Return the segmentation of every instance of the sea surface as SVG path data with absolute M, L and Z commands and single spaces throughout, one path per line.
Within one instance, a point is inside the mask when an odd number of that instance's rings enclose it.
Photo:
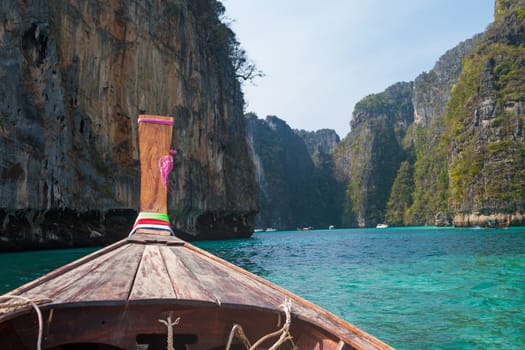
M 420 227 L 410 228 L 318 230 L 312 231 L 283 231 L 256 233 L 251 239 L 200 242 L 196 245 L 273 282 L 329 310 L 398 349 L 525 349 L 525 228 L 493 229 L 444 229 Z M 93 249 L 62 250 L 0 254 L 0 293 L 4 293 L 65 263 L 90 253 Z

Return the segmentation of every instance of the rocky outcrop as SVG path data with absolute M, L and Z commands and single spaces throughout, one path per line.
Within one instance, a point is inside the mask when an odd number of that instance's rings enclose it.
M 174 3 L 142 1 L 99 1 L 81 2 L 64 0 L 27 2 L 7 0 L 0 5 L 0 126 L 0 230 L 0 245 L 12 247 L 82 245 L 88 242 L 100 244 L 125 236 L 138 208 L 138 161 L 136 131 L 136 116 L 141 113 L 175 116 L 174 147 L 179 150 L 170 183 L 169 207 L 173 225 L 189 238 L 218 238 L 250 236 L 257 209 L 254 173 L 245 140 L 244 121 L 242 113 L 243 99 L 228 49 L 234 37 L 232 31 L 217 18 L 224 9 L 216 0 L 181 1 Z
M 247 118 L 248 139 L 252 150 L 252 157 L 255 164 L 260 206 L 260 212 L 257 218 L 257 227 L 262 228 L 291 229 L 306 227 L 327 228 L 331 225 L 339 226 L 341 202 L 343 190 L 335 180 L 333 174 L 333 163 L 329 151 L 330 142 L 337 141 L 337 136 L 333 130 L 321 131 L 317 133 L 310 133 L 303 131 L 294 131 L 282 120 L 274 116 L 269 116 L 264 120 L 258 119 L 256 115 L 250 113 Z M 308 142 L 313 148 L 312 154 L 307 146 Z M 319 135 L 318 139 L 313 135 Z
M 345 217 L 352 226 L 371 226 L 385 213 L 384 198 L 374 197 L 381 187 L 381 193 L 391 193 L 386 209 L 386 218 L 392 225 L 415 225 L 428 224 L 465 226 L 524 225 L 523 214 L 525 207 L 525 140 L 524 136 L 525 110 L 525 55 L 522 48 L 525 38 L 525 0 L 496 1 L 495 21 L 486 32 L 462 43 L 442 56 L 430 72 L 421 74 L 414 82 L 410 101 L 384 97 L 385 93 L 369 96 L 356 105 L 351 133 L 338 145 L 336 163 L 340 173 L 346 174 L 349 185 Z M 408 103 L 413 106 L 414 116 L 412 124 L 408 118 L 397 126 L 380 123 L 382 114 L 387 115 L 389 103 L 399 109 Z M 374 147 L 374 140 L 394 140 L 387 135 L 397 132 L 396 142 L 390 147 Z M 378 162 L 397 172 L 395 181 L 390 182 L 391 176 L 382 177 L 386 170 L 374 168 Z M 405 159 L 400 165 L 388 163 L 387 159 Z M 377 179 L 389 180 L 380 187 Z
M 313 160 L 316 167 L 318 168 L 323 166 L 325 158 L 330 155 L 332 151 L 337 145 L 340 141 L 339 137 L 335 131 L 330 129 L 323 129 L 315 131 L 295 130 L 293 131 L 302 138 L 306 145 L 307 149 Z
M 477 35 L 472 38 L 462 42 L 455 47 L 449 50 L 439 58 L 431 71 L 420 74 L 414 81 L 414 89 L 412 102 L 414 106 L 414 125 L 426 128 L 430 126 L 431 122 L 443 116 L 449 99 L 451 91 L 461 72 L 463 58 L 471 53 L 475 45 L 479 42 L 481 35 Z
M 523 47 L 525 40 L 525 0 L 497 1 L 496 6 L 496 18 L 473 53 L 465 59 L 462 72 L 452 92 L 447 115 L 448 155 L 450 179 L 450 189 L 449 208 L 454 217 L 454 224 L 459 225 L 475 223 L 495 217 L 498 221 L 510 224 L 523 224 L 523 213 L 525 206 L 525 55 Z
M 295 133 L 301 137 L 305 144 L 315 167 L 314 182 L 312 192 L 316 194 L 314 200 L 317 204 L 318 210 L 312 218 L 318 218 L 310 223 L 310 226 L 324 228 L 332 226 L 339 227 L 342 225 L 342 216 L 346 181 L 338 178 L 335 161 L 334 152 L 337 146 L 340 142 L 340 138 L 334 130 L 328 129 L 323 129 L 311 132 L 303 130 L 294 130 Z
M 339 144 L 334 152 L 336 159 L 336 164 L 347 166 L 347 174 L 348 182 L 344 224 L 358 227 L 372 226 L 384 222 L 385 211 L 391 188 L 401 163 L 406 157 L 402 145 L 402 141 L 409 126 L 413 121 L 412 93 L 413 89 L 413 83 L 399 83 L 390 87 L 381 93 L 368 96 L 356 104 L 351 125 L 352 129 L 348 136 Z
M 471 39 L 462 42 L 439 58 L 431 72 L 423 73 L 416 78 L 414 84 L 414 94 L 412 102 L 414 106 L 414 123 L 408 131 L 404 144 L 413 155 L 412 160 L 414 172 L 412 200 L 409 204 L 403 215 L 393 221 L 406 225 L 432 225 L 436 223 L 440 226 L 451 224 L 448 206 L 448 173 L 447 152 L 442 141 L 444 126 L 444 117 L 454 84 L 457 82 L 462 70 L 462 62 L 466 56 L 470 55 L 481 39 L 482 35 L 476 35 Z M 393 219 L 395 213 L 389 212 L 388 216 Z M 391 198 L 391 202 L 397 202 L 398 198 Z
M 345 223 L 352 226 L 373 226 L 386 220 L 391 225 L 433 224 L 435 213 L 442 212 L 447 216 L 448 208 L 439 200 L 446 196 L 446 187 L 442 189 L 440 172 L 444 169 L 446 178 L 446 154 L 439 152 L 439 141 L 443 131 L 442 120 L 453 87 L 461 72 L 461 62 L 466 55 L 470 54 L 481 36 L 477 35 L 473 38 L 465 41 L 441 56 L 431 71 L 420 74 L 413 83 L 399 83 L 378 94 L 370 95 L 356 104 L 351 124 L 352 128 L 351 132 L 334 150 L 337 178 L 348 183 L 345 211 Z

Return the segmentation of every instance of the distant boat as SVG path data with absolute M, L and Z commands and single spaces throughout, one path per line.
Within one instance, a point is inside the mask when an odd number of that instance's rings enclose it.
M 264 232 L 266 230 L 262 229 L 254 229 L 254 233 L 260 232 Z
M 377 224 L 376 228 L 388 228 L 388 225 L 383 223 L 381 224 Z
M 267 227 L 266 232 L 273 232 L 277 230 L 273 228 L 272 228 L 268 228 Z
M 335 226 L 334 225 L 330 225 L 329 228 L 331 230 L 335 228 Z

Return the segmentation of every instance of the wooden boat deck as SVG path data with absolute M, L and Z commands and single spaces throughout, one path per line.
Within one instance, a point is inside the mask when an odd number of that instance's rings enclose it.
M 276 329 L 276 324 L 281 315 L 278 306 L 288 299 L 292 300 L 292 332 L 309 334 L 296 339 L 304 348 L 329 349 L 391 349 L 387 345 L 326 311 L 265 280 L 175 237 L 142 234 L 123 240 L 54 271 L 15 290 L 11 294 L 19 295 L 36 300 L 50 300 L 39 307 L 47 313 L 48 323 L 45 327 L 49 333 L 50 328 L 59 334 L 70 334 L 70 341 L 81 339 L 88 341 L 94 332 L 101 339 L 111 339 L 113 330 L 109 325 L 118 325 L 120 332 L 130 336 L 110 341 L 118 348 L 136 348 L 137 334 L 166 333 L 166 327 L 157 320 L 170 315 L 183 318 L 177 330 L 185 334 L 199 334 L 200 344 L 207 344 L 203 348 L 214 347 L 217 338 L 226 338 L 233 324 L 239 324 L 257 337 Z M 25 318 L 31 317 L 31 309 L 26 309 L 0 315 L 0 334 L 12 318 L 11 327 L 16 328 L 21 343 L 34 341 L 35 325 L 29 328 L 21 326 L 23 322 L 15 318 L 26 312 Z M 59 315 L 77 313 L 84 329 L 76 329 L 75 323 Z M 307 343 L 317 341 L 320 336 L 313 336 L 314 332 L 327 334 L 322 337 L 327 343 L 304 347 Z M 308 324 L 316 330 L 301 331 Z M 47 337 L 48 345 L 53 346 L 53 337 Z M 205 325 L 206 336 L 202 335 L 201 325 Z M 56 338 L 56 344 L 65 342 Z

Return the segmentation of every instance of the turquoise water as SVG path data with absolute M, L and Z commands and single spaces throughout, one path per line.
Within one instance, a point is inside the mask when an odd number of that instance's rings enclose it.
M 5 293 L 19 286 L 43 275 L 65 264 L 82 257 L 96 250 L 96 248 L 87 248 L 83 249 L 74 249 L 52 250 L 36 251 L 17 253 L 0 253 L 0 294 Z
M 504 230 L 440 229 L 432 228 L 391 228 L 387 229 L 366 229 L 257 233 L 250 239 L 239 240 L 199 242 L 198 246 L 271 281 L 327 309 L 399 349 L 525 349 L 525 228 L 512 228 Z M 5 292 L 54 268 L 88 253 L 93 249 L 69 250 L 0 254 L 0 292 Z

